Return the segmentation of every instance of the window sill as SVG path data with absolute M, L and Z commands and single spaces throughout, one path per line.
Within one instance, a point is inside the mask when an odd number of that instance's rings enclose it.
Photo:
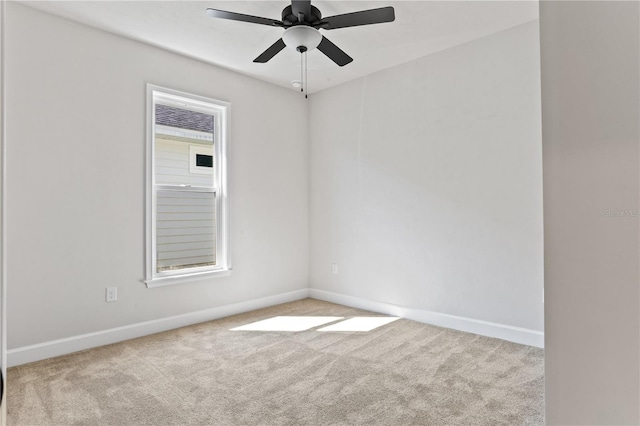
M 178 285 L 191 282 L 227 276 L 231 275 L 232 269 L 222 269 L 219 270 L 195 273 L 162 277 L 157 277 L 149 279 L 143 281 L 148 288 L 153 288 L 174 285 Z

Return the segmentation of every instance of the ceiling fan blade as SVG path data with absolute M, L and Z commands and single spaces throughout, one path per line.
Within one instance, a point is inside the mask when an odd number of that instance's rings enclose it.
M 394 8 L 389 6 L 381 8 L 331 16 L 332 17 L 323 18 L 319 27 L 327 30 L 380 23 L 391 22 L 395 20 Z
M 328 57 L 335 62 L 338 66 L 343 66 L 353 61 L 354 60 L 343 51 L 325 37 L 323 37 L 321 41 L 317 48 Z
M 283 49 L 287 46 L 281 38 L 268 48 L 253 61 L 257 63 L 265 63 L 267 62 Z
M 249 15 L 226 11 L 209 8 L 206 9 L 206 14 L 211 17 L 244 22 L 273 26 L 283 27 L 284 25 L 282 22 L 277 20 Z
M 311 0 L 292 0 L 292 13 L 295 17 L 299 18 L 300 14 L 303 14 L 304 16 L 303 20 L 309 20 L 311 17 Z

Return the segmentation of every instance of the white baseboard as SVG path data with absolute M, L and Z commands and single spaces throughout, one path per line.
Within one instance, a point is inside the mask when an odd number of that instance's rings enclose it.
M 71 353 L 91 348 L 114 343 L 194 324 L 208 321 L 292 301 L 303 299 L 309 297 L 309 289 L 302 289 L 296 291 L 270 296 L 175 316 L 110 329 L 13 349 L 7 351 L 7 365 L 10 367 Z
M 437 326 L 449 328 L 485 336 L 497 338 L 517 343 L 544 348 L 544 333 L 539 331 L 479 320 L 429 311 L 380 302 L 360 298 L 316 289 L 309 289 L 309 297 L 316 299 L 352 307 L 395 316 Z
M 23 364 L 148 335 L 194 324 L 208 321 L 309 297 L 356 308 L 387 314 L 429 324 L 458 330 L 542 348 L 544 344 L 544 336 L 543 332 L 500 324 L 379 302 L 317 289 L 302 289 L 290 292 L 184 314 L 71 337 L 13 349 L 7 351 L 7 366 L 11 367 Z

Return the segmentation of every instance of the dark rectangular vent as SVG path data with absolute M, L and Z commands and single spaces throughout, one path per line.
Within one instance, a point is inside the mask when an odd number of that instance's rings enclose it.
M 196 154 L 196 166 L 199 167 L 207 167 L 212 168 L 213 166 L 213 155 Z

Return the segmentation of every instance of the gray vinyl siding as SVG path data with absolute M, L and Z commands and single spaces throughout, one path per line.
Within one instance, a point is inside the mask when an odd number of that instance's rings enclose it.
M 155 172 L 156 184 L 161 185 L 177 185 L 186 184 L 194 186 L 213 186 L 212 175 L 190 173 L 190 153 L 189 149 L 190 143 L 170 140 L 156 136 L 155 151 Z
M 157 194 L 156 241 L 157 268 L 158 272 L 171 269 L 178 269 L 186 267 L 215 265 L 215 196 L 213 192 L 201 192 L 181 190 L 159 190 Z

